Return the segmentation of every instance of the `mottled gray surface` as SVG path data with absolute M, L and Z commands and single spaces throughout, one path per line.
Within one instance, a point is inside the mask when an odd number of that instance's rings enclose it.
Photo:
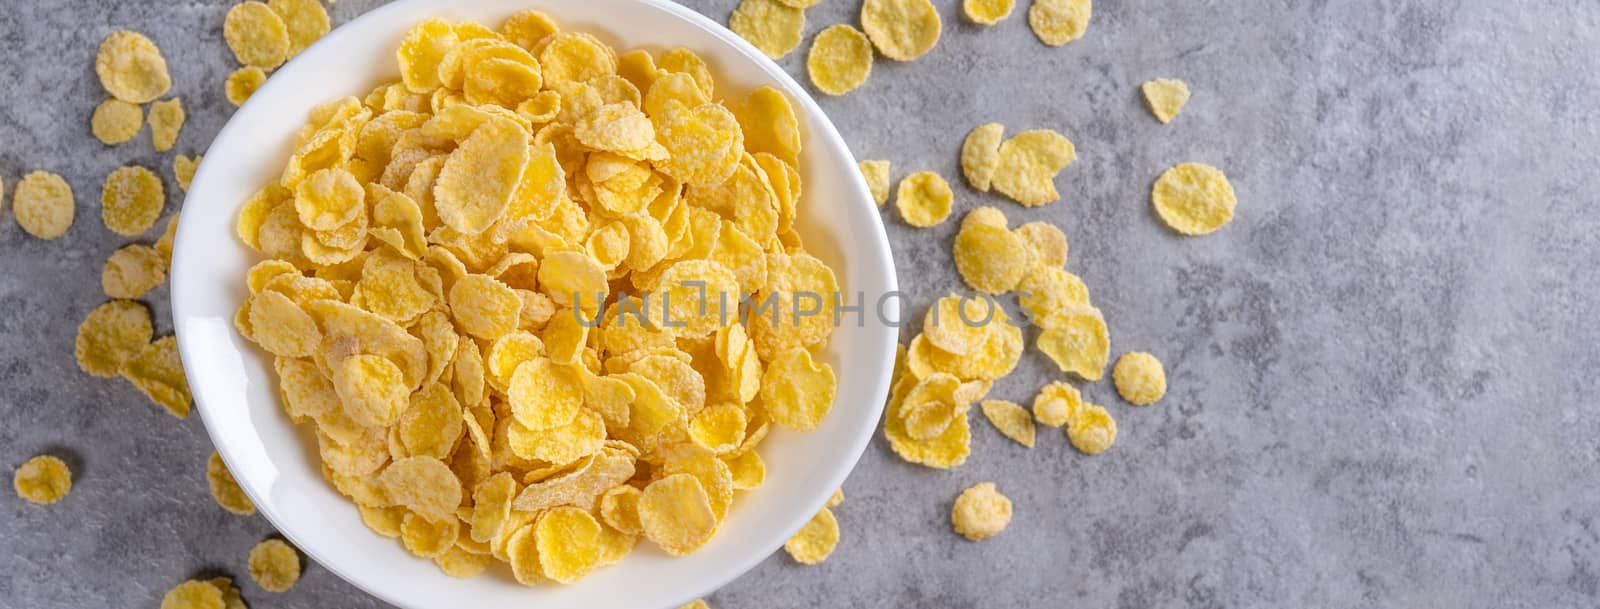
M 1025 26 L 1025 5 L 995 28 L 963 24 L 953 1 L 939 0 L 947 30 L 934 52 L 911 64 L 878 63 L 864 88 L 822 103 L 860 158 L 891 158 L 896 178 L 918 169 L 938 170 L 955 185 L 959 211 L 995 204 L 1019 222 L 1045 218 L 1063 225 L 1072 243 L 1071 269 L 1085 279 L 1111 327 L 1114 353 L 1147 349 L 1167 362 L 1171 390 L 1157 406 L 1137 410 L 1119 401 L 1107 382 L 1085 385 L 1086 398 L 1110 407 L 1122 432 L 1111 452 L 1087 459 L 1049 429 L 1029 452 L 977 421 L 972 459 L 950 473 L 905 464 L 875 440 L 845 488 L 850 499 L 837 510 L 845 540 L 823 566 L 802 568 L 780 554 L 709 598 L 715 607 L 1593 607 L 1600 603 L 1600 419 L 1596 415 L 1597 326 L 1600 134 L 1600 3 L 1575 1 L 1257 2 L 1101 1 L 1085 39 L 1054 50 L 1039 44 Z M 128 383 L 82 375 L 70 355 L 76 321 L 103 300 L 96 277 L 104 258 L 123 243 L 98 221 L 100 181 L 112 167 L 136 161 L 170 176 L 171 155 L 150 152 L 148 130 L 133 143 L 109 149 L 90 139 L 87 117 L 102 95 L 91 68 L 96 43 L 114 28 L 143 30 L 162 46 L 191 118 L 176 152 L 200 153 L 231 112 L 220 84 L 233 65 L 219 34 L 227 2 L 11 0 L 0 13 L 0 174 L 9 189 L 29 169 L 62 173 L 78 193 L 78 221 L 61 241 L 27 237 L 6 214 L 0 232 L 0 458 L 7 471 L 39 451 L 65 456 L 78 475 L 70 497 L 45 509 L 0 492 L 0 608 L 155 607 L 166 588 L 197 573 L 236 576 L 253 607 L 375 607 L 381 605 L 314 564 L 291 592 L 274 596 L 247 582 L 244 553 L 273 529 L 264 519 L 228 516 L 205 495 L 204 466 L 209 444 L 197 416 L 180 424 L 148 404 Z M 966 129 L 984 121 L 1060 130 L 1075 141 L 1081 158 L 1058 179 L 1063 201 L 1033 210 L 971 191 L 958 177 L 956 154 Z M 1206 238 L 1177 238 L 1150 214 L 1147 188 L 1162 169 L 1184 160 L 1211 163 L 1227 171 L 1241 199 L 1234 223 Z M 960 285 L 947 256 L 956 222 L 915 230 L 886 213 L 902 281 L 919 305 Z M 1011 529 L 977 545 L 949 532 L 948 505 L 962 487 L 994 479 L 1017 505 Z M 1170 76 L 1188 80 L 1196 95 L 1176 122 L 1162 127 L 1145 113 L 1135 87 L 1145 79 Z M 1033 353 L 993 393 L 1022 402 L 1053 375 Z M 808 34 L 854 17 L 859 1 L 827 0 L 809 11 Z M 343 0 L 331 12 L 342 23 L 379 2 Z M 171 332 L 165 293 L 151 297 L 160 332 Z M 734 0 L 690 3 L 723 22 Z M 804 49 L 781 62 L 801 76 Z

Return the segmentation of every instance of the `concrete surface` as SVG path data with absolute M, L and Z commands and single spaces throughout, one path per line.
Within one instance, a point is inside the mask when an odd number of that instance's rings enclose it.
M 1087 459 L 1048 429 L 1030 452 L 975 420 L 974 457 L 950 473 L 905 464 L 876 440 L 845 487 L 849 498 L 838 510 L 845 540 L 823 566 L 802 568 L 780 554 L 709 598 L 714 607 L 1593 607 L 1600 604 L 1600 418 L 1596 414 L 1600 225 L 1594 193 L 1600 190 L 1600 3 L 1578 2 L 1100 1 L 1086 38 L 1055 50 L 1040 45 L 1026 27 L 1026 3 L 992 29 L 961 23 L 955 2 L 939 0 L 946 33 L 932 53 L 909 65 L 879 61 L 864 88 L 822 103 L 861 158 L 891 158 L 896 179 L 915 169 L 939 170 L 956 188 L 959 210 L 998 204 L 1016 223 L 1043 218 L 1062 224 L 1072 243 L 1070 268 L 1084 278 L 1110 323 L 1114 353 L 1148 349 L 1167 363 L 1171 390 L 1159 405 L 1139 410 L 1120 402 L 1107 382 L 1085 385 L 1086 398 L 1110 407 L 1122 432 L 1110 453 Z M 64 239 L 48 243 L 26 236 L 6 214 L 0 237 L 0 458 L 7 471 L 39 451 L 65 455 L 78 477 L 66 502 L 42 509 L 0 492 L 0 608 L 157 607 L 161 593 L 187 576 L 220 573 L 238 577 L 253 608 L 363 608 L 381 605 L 314 564 L 290 593 L 268 594 L 247 581 L 245 551 L 272 530 L 264 519 L 232 517 L 211 503 L 204 486 L 207 439 L 197 417 L 179 424 L 147 403 L 129 384 L 82 375 L 70 355 L 76 321 L 103 300 L 96 277 L 104 258 L 123 243 L 98 221 L 99 183 L 111 168 L 132 161 L 169 171 L 172 155 L 151 153 L 147 130 L 132 144 L 106 149 L 90 138 L 87 118 L 102 94 L 90 66 L 98 40 L 118 27 L 144 31 L 161 44 L 190 117 L 177 152 L 200 153 L 230 114 L 221 83 L 234 64 L 219 35 L 228 2 L 12 0 L 0 14 L 0 173 L 8 187 L 35 167 L 62 173 L 78 193 L 78 219 Z M 956 154 L 966 130 L 983 121 L 1058 129 L 1076 142 L 1081 158 L 1058 179 L 1063 201 L 1033 210 L 969 190 L 958 177 Z M 1166 167 L 1188 160 L 1225 169 L 1241 199 L 1234 222 L 1208 238 L 1180 238 L 1163 229 L 1148 208 L 1149 183 Z M 947 253 L 959 216 L 933 230 L 912 229 L 885 213 L 904 284 L 921 304 L 960 285 Z M 1010 530 L 976 545 L 949 531 L 948 506 L 962 487 L 992 479 L 1017 505 Z M 1173 125 L 1160 126 L 1143 109 L 1135 87 L 1154 76 L 1186 79 L 1195 97 Z M 1024 402 L 1053 375 L 1032 352 L 994 395 Z M 808 11 L 808 37 L 829 24 L 854 20 L 859 1 L 828 0 Z M 379 2 L 342 0 L 331 11 L 343 23 Z M 700 0 L 689 4 L 723 22 L 735 0 Z M 151 297 L 160 333 L 170 332 L 165 293 Z M 803 77 L 804 47 L 781 62 Z

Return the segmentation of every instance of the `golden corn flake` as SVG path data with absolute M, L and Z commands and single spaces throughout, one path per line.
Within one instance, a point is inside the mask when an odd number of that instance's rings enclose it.
M 264 84 L 267 78 L 266 72 L 259 67 L 251 66 L 244 66 L 234 71 L 227 77 L 224 87 L 225 97 L 235 106 L 242 106 L 249 97 Z
M 730 30 L 744 38 L 769 57 L 775 59 L 781 58 L 799 44 L 805 24 L 804 11 L 776 0 L 742 0 L 729 17 L 728 26 Z
M 461 489 L 460 480 L 441 460 L 430 457 L 407 457 L 392 462 L 378 475 L 378 482 L 392 501 L 432 521 L 440 522 L 456 518 L 455 511 L 461 500 Z
M 295 584 L 300 576 L 301 566 L 298 552 L 286 542 L 278 539 L 269 539 L 259 543 L 250 550 L 248 561 L 248 569 L 253 580 L 262 588 L 270 592 L 285 592 Z
M 546 511 L 537 520 L 534 532 L 543 575 L 559 583 L 572 583 L 591 572 L 599 563 L 601 526 L 589 512 L 573 506 L 563 506 Z
M 917 463 L 938 469 L 948 469 L 962 465 L 970 454 L 970 424 L 966 416 L 955 417 L 937 436 L 926 439 L 913 438 L 907 430 L 906 422 L 900 412 L 900 404 L 891 402 L 889 410 L 885 417 L 885 434 L 893 451 L 908 462 Z
M 516 368 L 506 392 L 512 413 L 517 422 L 531 430 L 543 430 L 554 429 L 568 424 L 577 416 L 583 402 L 583 386 L 578 374 L 571 367 L 557 364 L 547 358 L 542 357 L 521 364 Z
M 1141 90 L 1149 110 L 1162 124 L 1168 123 L 1177 116 L 1190 97 L 1190 92 L 1187 86 L 1183 81 L 1174 79 L 1154 79 L 1141 84 Z
M 1092 307 L 1076 307 L 1063 313 L 1055 326 L 1042 331 L 1037 339 L 1037 348 L 1055 362 L 1061 371 L 1074 373 L 1086 380 L 1099 380 L 1103 375 L 1109 352 L 1109 338 L 1105 322 L 1099 310 Z
M 225 609 L 248 609 L 247 605 L 243 602 L 241 591 L 234 585 L 232 579 L 225 577 L 215 577 L 206 581 L 211 585 L 217 588 L 222 595 Z
M 98 50 L 95 67 L 97 75 L 104 89 L 113 97 L 128 103 L 139 104 L 150 102 L 167 92 L 172 85 L 165 61 L 155 43 L 140 33 L 128 31 L 119 31 L 111 34 L 102 42 Z
M 208 485 L 212 496 L 219 506 L 232 513 L 245 516 L 253 515 L 256 511 L 255 507 L 239 485 L 218 454 L 215 450 L 210 456 L 207 463 L 207 475 Z
M 666 476 L 649 484 L 642 493 L 638 502 L 638 510 L 643 535 L 671 555 L 678 556 L 689 554 L 705 543 L 716 530 L 717 520 L 707 491 L 697 477 L 683 472 Z
M 1041 388 L 1033 403 L 1034 416 L 1038 423 L 1051 427 L 1060 427 L 1068 423 L 1084 406 L 1079 391 L 1074 387 L 1062 382 L 1053 382 Z
M 834 550 L 839 542 L 840 534 L 838 523 L 830 509 L 824 507 L 785 543 L 784 548 L 795 561 L 807 565 L 814 565 L 823 562 Z
M 1092 17 L 1092 0 L 1035 0 L 1028 14 L 1029 26 L 1042 43 L 1052 47 L 1057 47 L 1082 37 Z
M 552 36 L 540 51 L 537 58 L 542 70 L 544 81 L 548 84 L 567 82 L 585 82 L 610 74 L 615 74 L 617 59 L 614 51 L 592 35 L 580 32 L 561 32 Z
M 738 405 L 729 403 L 706 407 L 694 416 L 690 422 L 689 433 L 691 440 L 697 445 L 718 454 L 730 453 L 739 447 L 744 439 L 748 421 L 745 409 Z
M 143 126 L 144 117 L 142 108 L 138 105 L 109 97 L 97 106 L 91 118 L 91 128 L 94 136 L 104 144 L 111 145 L 123 143 L 134 138 Z
M 1066 314 L 1078 307 L 1088 306 L 1090 302 L 1087 288 L 1077 276 L 1061 268 L 1041 265 L 1029 273 L 1017 286 L 1019 304 L 1028 312 L 1031 323 L 1042 328 L 1055 328 L 1061 326 Z
M 1115 441 L 1117 433 L 1116 422 L 1105 408 L 1092 404 L 1087 404 L 1067 423 L 1067 433 L 1070 443 L 1081 452 L 1090 455 L 1097 455 L 1109 449 Z
M 529 157 L 527 132 L 512 119 L 494 118 L 482 124 L 448 157 L 438 176 L 434 192 L 439 219 L 447 226 L 464 233 L 479 233 L 486 229 L 503 215 L 521 179 Z
M 1068 257 L 1069 249 L 1067 238 L 1059 228 L 1047 222 L 1036 221 L 1020 225 L 1014 232 L 1026 242 L 1032 252 L 1032 258 L 1036 266 L 1057 268 L 1065 266 Z
M 330 31 L 330 21 L 329 16 L 319 0 L 268 0 L 268 5 L 283 21 L 289 41 L 288 56 L 292 57 L 298 54 Z
M 988 294 L 997 295 L 1014 289 L 1031 269 L 1033 259 L 1027 242 L 1019 235 L 1005 228 L 983 223 L 964 223 L 955 239 L 952 251 L 957 270 L 969 287 Z
M 1015 403 L 1001 400 L 985 400 L 980 403 L 980 408 L 984 415 L 1002 434 L 1018 443 L 1030 448 L 1034 445 L 1036 432 L 1033 419 L 1027 410 Z
M 962 492 L 955 501 L 952 508 L 951 519 L 955 531 L 971 541 L 979 541 L 999 534 L 1007 527 L 1011 519 L 1013 506 L 1009 499 L 997 491 L 994 482 L 984 482 L 970 487 Z
M 164 282 L 166 275 L 166 258 L 153 247 L 135 244 L 124 247 L 113 253 L 103 268 L 101 282 L 106 295 L 112 298 L 129 299 L 139 299 L 150 290 Z
M 1056 175 L 1076 159 L 1075 148 L 1071 141 L 1056 132 L 1048 130 L 1032 130 L 1017 134 L 1000 145 L 999 160 L 991 185 L 995 190 L 1025 206 L 1036 206 L 1055 201 L 1059 196 L 1054 185 Z
M 765 463 L 756 450 L 746 450 L 736 456 L 726 460 L 735 490 L 749 490 L 758 488 L 764 483 L 766 472 Z M 748 446 L 741 446 L 741 448 L 748 448 Z
M 159 609 L 225 609 L 226 605 L 224 600 L 223 593 L 219 588 L 208 581 L 200 580 L 188 580 L 169 590 L 164 596 Z
M 184 419 L 188 415 L 192 401 L 174 337 L 167 336 L 150 343 L 124 364 L 120 371 L 121 375 L 132 383 L 154 402 L 179 419 Z
M 963 0 L 963 13 L 971 22 L 983 25 L 993 25 L 1008 17 L 1014 8 L 1015 0 Z
M 528 9 L 521 11 L 510 16 L 501 24 L 500 33 L 505 39 L 513 44 L 525 48 L 532 48 L 547 36 L 553 35 L 559 31 L 559 26 L 552 17 L 541 11 Z
M 467 579 L 475 577 L 485 571 L 493 563 L 493 557 L 486 554 L 475 554 L 464 549 L 460 545 L 449 549 L 444 553 L 433 558 L 436 565 L 448 576 L 460 579 Z
M 405 381 L 401 369 L 390 359 L 378 355 L 366 354 L 357 354 L 345 358 L 334 364 L 331 376 L 332 383 L 344 406 L 344 411 L 355 422 L 365 427 L 385 427 L 395 422 L 407 405 L 408 385 Z
M 829 95 L 843 95 L 859 87 L 870 76 L 873 56 L 872 44 L 864 33 L 847 24 L 835 24 L 818 33 L 814 39 L 807 58 L 807 71 L 814 86 L 820 91 Z M 884 180 L 887 184 L 887 175 Z
M 173 169 L 175 178 L 182 190 L 187 191 L 187 190 L 194 176 L 203 157 L 199 155 L 193 156 L 175 155 Z M 169 226 L 175 226 L 175 223 L 169 223 Z
M 143 234 L 158 220 L 165 205 L 165 195 L 161 179 L 153 172 L 140 166 L 125 166 L 112 171 L 104 181 L 102 195 L 102 217 L 106 227 L 118 234 L 126 236 L 137 236 Z
M 1150 405 L 1157 401 L 1164 395 L 1166 388 L 1166 379 L 1162 363 L 1151 354 L 1144 352 L 1130 352 L 1120 356 L 1113 369 L 1113 380 L 1119 394 L 1130 403 L 1141 406 Z
M 176 231 L 180 214 L 176 212 L 168 220 L 162 235 L 153 246 L 156 251 L 160 254 L 164 263 L 170 265 L 175 239 Z
M 28 233 L 41 239 L 52 240 L 62 236 L 72 223 L 75 215 L 75 202 L 70 185 L 58 175 L 42 171 L 35 171 L 25 175 L 15 188 L 13 195 L 14 214 L 19 225 Z
M 936 9 L 929 0 L 866 0 L 860 14 L 861 26 L 873 44 L 884 56 L 896 61 L 911 61 L 923 55 L 933 48 L 940 36 L 942 24 Z
M 981 192 L 989 192 L 993 178 L 1000 161 L 999 152 L 1003 140 L 1004 126 L 999 123 L 987 123 L 974 128 L 966 137 L 962 146 L 960 160 L 964 175 L 971 186 Z
M 762 378 L 759 396 L 773 422 L 784 428 L 800 431 L 810 431 L 816 427 L 832 406 L 837 388 L 833 368 L 825 362 L 814 362 L 811 353 L 803 348 L 792 348 L 777 355 L 768 365 Z
M 600 499 L 600 514 L 607 526 L 631 535 L 636 535 L 642 532 L 642 525 L 639 518 L 639 503 L 642 493 L 637 487 L 626 485 L 620 485 L 605 492 Z
M 75 355 L 81 369 L 88 374 L 101 377 L 115 377 L 124 364 L 138 355 L 150 341 L 153 335 L 153 325 L 147 308 L 140 303 L 124 300 L 116 300 L 101 305 L 89 313 L 79 327 L 75 347 Z
M 1152 202 L 1157 213 L 1168 226 L 1185 235 L 1207 235 L 1232 220 L 1236 199 L 1232 186 L 1221 171 L 1211 166 L 1195 163 L 1184 163 L 1168 169 L 1157 180 L 1152 190 Z
M 435 522 L 414 513 L 408 513 L 403 517 L 400 532 L 400 540 L 407 551 L 420 558 L 434 558 L 442 555 L 455 546 L 460 530 L 459 520 L 452 518 Z
M 872 197 L 877 206 L 881 208 L 888 201 L 890 181 L 890 162 L 886 160 L 859 161 L 858 166 L 867 184 Z
M 152 140 L 154 148 L 157 152 L 163 152 L 171 149 L 175 144 L 186 118 L 181 101 L 178 97 L 151 104 L 149 119 L 152 133 Z
M 226 15 L 223 32 L 225 41 L 239 63 L 263 69 L 274 69 L 289 57 L 290 41 L 286 25 L 280 16 L 264 3 L 252 0 L 234 6 Z
M 52 504 L 64 498 L 70 490 L 72 483 L 71 472 L 65 463 L 57 457 L 46 455 L 39 455 L 28 460 L 14 472 L 14 488 L 18 495 L 29 502 L 44 505 Z
M 762 156 L 769 154 L 790 165 L 797 163 L 802 146 L 799 122 L 792 105 L 786 96 L 778 90 L 769 86 L 763 86 L 751 92 L 743 101 L 732 108 L 743 133 L 745 149 L 753 155 Z M 780 179 L 772 171 L 766 171 L 770 180 Z
M 988 337 L 987 325 L 993 321 L 994 311 L 998 305 L 986 298 L 967 298 L 957 295 L 951 295 L 939 298 L 924 317 L 923 337 L 939 350 L 956 355 L 968 355 L 981 348 Z
M 913 227 L 926 228 L 940 224 L 950 215 L 953 202 L 953 194 L 945 180 L 939 174 L 929 171 L 921 171 L 903 178 L 899 184 L 896 195 L 896 204 L 905 222 Z

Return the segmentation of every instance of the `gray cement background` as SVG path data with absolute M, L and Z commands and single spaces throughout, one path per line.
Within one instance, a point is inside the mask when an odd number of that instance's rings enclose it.
M 975 420 L 973 458 L 949 473 L 903 463 L 877 438 L 844 488 L 849 498 L 837 511 L 845 539 L 827 563 L 808 569 L 778 554 L 708 599 L 714 607 L 1600 607 L 1600 417 L 1597 407 L 1600 223 L 1595 192 L 1600 191 L 1600 4 L 1584 1 L 1100 1 L 1086 38 L 1055 50 L 1039 44 L 1025 25 L 1026 3 L 992 29 L 962 23 L 955 2 L 938 0 L 946 31 L 934 51 L 912 64 L 879 61 L 865 86 L 846 97 L 820 100 L 859 157 L 892 159 L 895 179 L 919 168 L 940 171 L 956 189 L 958 216 L 933 230 L 912 229 L 885 212 L 902 283 L 921 306 L 960 285 L 947 252 L 961 212 L 997 204 L 1017 223 L 1041 218 L 1062 224 L 1073 246 L 1069 268 L 1084 278 L 1110 324 L 1114 353 L 1148 349 L 1167 363 L 1171 390 L 1157 406 L 1137 410 L 1117 400 L 1108 382 L 1085 385 L 1086 398 L 1110 407 L 1122 430 L 1114 449 L 1093 459 L 1078 454 L 1050 429 L 1029 452 Z M 288 594 L 265 593 L 247 579 L 244 553 L 273 529 L 264 519 L 229 516 L 209 500 L 203 474 L 209 443 L 197 416 L 178 424 L 125 383 L 80 374 L 71 355 L 75 324 L 103 299 L 96 277 L 106 256 L 124 243 L 99 222 L 99 184 L 111 168 L 135 161 L 168 176 L 169 212 L 180 204 L 168 154 L 151 153 L 147 128 L 134 143 L 107 149 L 90 137 L 87 117 L 103 96 L 91 69 L 96 45 L 110 30 L 135 28 L 160 44 L 190 117 L 176 152 L 201 153 L 232 111 L 221 88 L 234 63 L 220 37 L 225 0 L 7 1 L 0 20 L 0 175 L 7 189 L 33 168 L 62 173 L 78 193 L 78 219 L 64 238 L 49 243 L 26 236 L 5 211 L 0 240 L 0 455 L 6 473 L 39 451 L 65 456 L 77 473 L 72 495 L 45 509 L 0 492 L 0 608 L 155 608 L 167 588 L 192 575 L 231 574 L 256 609 L 382 606 L 315 564 Z M 1058 178 L 1063 201 L 1034 210 L 970 190 L 959 177 L 956 155 L 966 130 L 982 122 L 1058 129 L 1076 142 L 1081 159 Z M 1240 197 L 1236 220 L 1208 238 L 1177 238 L 1149 212 L 1148 186 L 1165 167 L 1190 160 L 1226 170 Z M 949 532 L 948 507 L 962 487 L 993 479 L 1017 506 L 1009 531 L 976 545 Z M 1173 125 L 1160 126 L 1143 109 L 1136 85 L 1154 76 L 1186 79 L 1195 96 Z M 858 0 L 828 0 L 808 11 L 807 42 L 780 63 L 800 78 L 812 33 L 855 17 Z M 1025 402 L 1054 375 L 1032 351 L 993 395 Z M 735 0 L 696 0 L 688 4 L 723 23 Z M 331 11 L 339 24 L 381 2 L 342 0 Z M 165 292 L 150 297 L 161 335 L 171 331 Z

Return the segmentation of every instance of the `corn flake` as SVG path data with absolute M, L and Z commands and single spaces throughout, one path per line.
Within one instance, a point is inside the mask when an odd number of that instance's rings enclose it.
M 152 133 L 152 140 L 154 148 L 157 152 L 163 152 L 171 149 L 175 145 L 186 117 L 180 98 L 174 98 L 151 104 L 149 119 Z
M 962 146 L 960 160 L 964 175 L 971 186 L 981 192 L 989 192 L 992 181 L 1000 162 L 999 150 L 1003 142 L 1004 126 L 999 123 L 986 123 L 975 128 L 967 134 Z
M 638 509 L 643 535 L 671 555 L 678 556 L 689 554 L 705 543 L 717 529 L 717 522 L 709 496 L 698 478 L 689 474 L 673 474 L 650 483 L 644 490 L 638 502 Z
M 151 289 L 165 281 L 166 271 L 166 260 L 159 251 L 152 247 L 134 244 L 123 247 L 113 253 L 104 266 L 101 277 L 102 288 L 108 297 L 126 299 L 140 298 Z
M 1012 517 L 1012 504 L 1009 499 L 997 491 L 994 482 L 984 482 L 970 487 L 962 492 L 955 501 L 951 513 L 952 524 L 956 532 L 971 541 L 979 541 L 999 534 L 1006 528 Z
M 120 374 L 131 382 L 152 400 L 177 418 L 182 419 L 189 414 L 191 398 L 185 375 L 177 351 L 177 345 L 174 337 L 168 336 L 159 339 L 147 346 L 123 365 Z
M 1092 404 L 1085 404 L 1067 424 L 1067 433 L 1070 443 L 1084 454 L 1097 455 L 1109 449 L 1115 441 L 1117 433 L 1116 422 L 1105 408 Z
M 1152 190 L 1152 203 L 1157 213 L 1168 226 L 1185 235 L 1204 235 L 1215 231 L 1232 220 L 1236 197 L 1230 182 L 1221 171 L 1211 166 L 1195 163 L 1184 163 L 1168 169 L 1157 180 Z
M 1081 411 L 1084 403 L 1078 390 L 1074 387 L 1062 382 L 1053 382 L 1041 388 L 1033 403 L 1033 414 L 1038 423 L 1051 427 L 1061 427 L 1065 425 Z
M 1105 322 L 1098 309 L 1091 307 L 1076 307 L 1061 314 L 1058 324 L 1041 332 L 1037 340 L 1038 349 L 1051 358 L 1063 372 L 1071 372 L 1089 381 L 1099 380 L 1103 374 L 1108 357 L 1109 339 Z
M 1041 42 L 1052 47 L 1058 47 L 1083 36 L 1092 17 L 1092 0 L 1035 0 L 1028 14 L 1029 26 Z
M 192 157 L 184 155 L 175 155 L 173 169 L 175 178 L 182 190 L 186 192 L 194 176 L 203 157 L 198 155 Z M 169 226 L 175 226 L 175 223 L 169 223 Z
M 942 24 L 936 9 L 929 0 L 866 0 L 861 10 L 860 19 L 863 29 L 874 45 L 884 56 L 896 61 L 911 61 L 930 51 L 940 38 Z
M 115 300 L 101 305 L 89 313 L 79 327 L 75 347 L 75 355 L 80 368 L 86 373 L 101 377 L 115 377 L 124 364 L 137 356 L 150 341 L 153 335 L 153 325 L 147 308 L 139 303 L 126 300 Z
M 298 54 L 330 31 L 330 17 L 319 0 L 268 0 L 267 4 L 283 21 L 289 41 L 287 56 L 292 57 Z
M 465 332 L 484 339 L 493 339 L 517 329 L 523 302 L 512 289 L 494 278 L 479 274 L 470 274 L 457 280 L 449 290 L 448 301 L 457 322 Z
M 244 516 L 253 515 L 256 510 L 254 505 L 239 485 L 217 452 L 213 451 L 207 461 L 207 474 L 208 486 L 212 496 L 219 506 L 231 513 Z
M 216 586 L 207 581 L 199 580 L 188 580 L 169 590 L 163 597 L 160 609 L 225 609 L 225 604 L 222 591 Z
M 833 96 L 843 95 L 859 87 L 870 76 L 873 56 L 872 44 L 866 34 L 847 24 L 835 24 L 817 34 L 807 57 L 807 70 L 812 83 L 820 91 Z M 880 198 L 879 206 L 884 202 Z
M 97 106 L 91 118 L 91 129 L 94 136 L 104 144 L 111 145 L 123 143 L 134 138 L 143 126 L 144 117 L 142 109 L 139 105 L 108 97 Z
M 1130 403 L 1141 406 L 1150 405 L 1157 401 L 1164 395 L 1166 388 L 1166 376 L 1161 362 L 1152 355 L 1145 352 L 1127 352 L 1119 358 L 1113 369 L 1113 380 L 1119 394 Z
M 980 403 L 980 409 L 988 420 L 1005 436 L 1029 448 L 1033 447 L 1036 433 L 1034 422 L 1027 410 L 1013 402 L 998 400 L 985 400 Z
M 378 482 L 394 503 L 403 506 L 432 521 L 439 522 L 456 518 L 455 511 L 461 500 L 461 488 L 459 479 L 441 460 L 430 457 L 407 457 L 395 461 L 386 467 L 378 476 Z
M 66 464 L 58 458 L 50 455 L 39 455 L 28 460 L 15 471 L 13 483 L 17 495 L 30 502 L 42 505 L 52 504 L 62 499 L 69 493 L 72 483 L 72 474 Z
M 1063 232 L 1054 225 L 1039 220 L 1021 225 L 1013 231 L 1027 243 L 1031 251 L 1035 266 L 1057 268 L 1065 266 L 1070 251 L 1067 239 Z
M 225 577 L 216 577 L 206 581 L 211 585 L 215 587 L 221 592 L 225 609 L 248 609 L 247 605 L 244 604 L 240 590 L 233 583 L 232 579 Z
M 542 572 L 546 577 L 559 583 L 572 583 L 591 572 L 599 562 L 601 526 L 589 512 L 573 506 L 564 506 L 551 509 L 543 513 L 536 522 L 534 531 Z
M 26 175 L 17 185 L 13 194 L 13 210 L 18 224 L 28 233 L 41 239 L 52 240 L 62 236 L 71 225 L 75 215 L 75 202 L 70 185 L 58 175 L 42 171 L 34 171 Z
M 443 555 L 455 546 L 459 535 L 459 521 L 455 518 L 434 522 L 415 513 L 408 513 L 403 517 L 400 532 L 400 538 L 407 551 L 420 558 L 435 558 Z
M 758 396 L 774 423 L 786 428 L 798 431 L 809 431 L 815 428 L 832 407 L 837 387 L 832 367 L 824 362 L 814 362 L 810 352 L 802 348 L 791 348 L 774 357 L 764 372 Z
M 285 592 L 295 584 L 300 576 L 301 566 L 298 552 L 286 542 L 278 539 L 269 539 L 256 544 L 249 553 L 248 566 L 252 579 L 262 588 L 270 592 Z
M 958 271 L 968 286 L 978 291 L 993 295 L 997 295 L 1014 289 L 1031 269 L 1033 260 L 1031 249 L 1021 236 L 1005 228 L 983 223 L 964 223 L 955 239 L 952 253 Z
M 231 73 L 225 81 L 224 86 L 225 97 L 235 106 L 242 106 L 249 97 L 264 84 L 267 78 L 266 72 L 257 66 L 244 66 Z
M 102 203 L 102 216 L 106 226 L 114 232 L 126 236 L 137 236 L 147 231 L 160 216 L 165 203 L 165 195 L 160 178 L 148 169 L 136 166 L 125 166 L 117 169 L 107 176 L 103 186 Z
M 805 18 L 803 10 L 776 0 L 742 0 L 729 17 L 728 28 L 742 37 L 769 57 L 775 59 L 783 57 L 800 43 L 805 23 Z
M 991 185 L 998 192 L 1025 206 L 1037 206 L 1056 201 L 1059 197 L 1054 185 L 1054 177 L 1076 159 L 1075 148 L 1071 141 L 1056 132 L 1048 130 L 1032 130 L 1017 134 L 1000 145 L 999 160 Z
M 830 509 L 824 507 L 785 543 L 784 548 L 795 561 L 807 565 L 813 565 L 821 563 L 833 552 L 839 541 L 840 535 L 838 523 Z
M 511 411 L 517 422 L 531 430 L 546 430 L 558 428 L 572 422 L 579 412 L 583 403 L 583 387 L 579 375 L 571 367 L 557 364 L 547 358 L 540 357 L 519 365 L 512 376 L 507 391 Z
M 104 89 L 113 97 L 128 103 L 139 104 L 150 102 L 167 92 L 171 86 L 171 79 L 164 59 L 155 43 L 142 34 L 129 31 L 118 31 L 107 36 L 99 46 L 95 66 L 97 75 Z
M 252 0 L 234 6 L 226 15 L 223 32 L 225 41 L 239 63 L 264 69 L 272 69 L 282 64 L 288 57 L 291 43 L 286 25 L 281 17 L 264 3 Z
M 926 228 L 940 224 L 950 215 L 953 202 L 953 195 L 946 181 L 936 173 L 928 171 L 921 171 L 903 178 L 899 184 L 896 196 L 896 204 L 905 222 L 913 227 Z
M 1141 90 L 1149 110 L 1162 124 L 1168 123 L 1177 116 L 1190 97 L 1190 92 L 1187 86 L 1183 81 L 1174 79 L 1154 79 L 1141 84 Z
M 1007 18 L 1014 8 L 1015 0 L 963 0 L 963 13 L 971 22 L 983 25 L 993 25 Z

